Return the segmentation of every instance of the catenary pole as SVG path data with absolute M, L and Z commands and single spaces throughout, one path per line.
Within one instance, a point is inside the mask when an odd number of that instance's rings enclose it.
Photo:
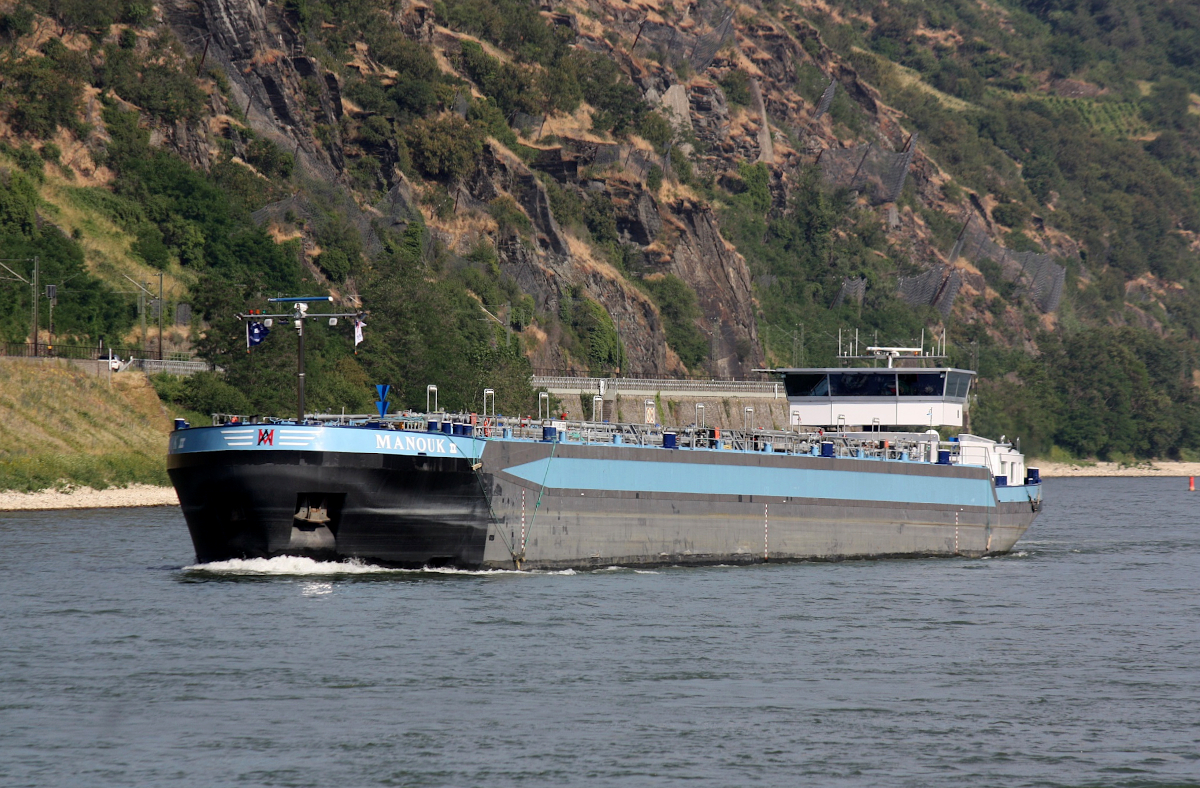
M 27 279 L 5 263 L 10 262 L 32 262 L 36 271 L 38 257 L 31 258 L 0 258 L 0 268 L 4 269 L 12 277 L 0 277 L 8 280 L 21 282 L 30 286 L 32 295 L 31 304 L 31 317 L 33 333 L 33 341 L 36 342 L 37 326 L 38 285 L 36 275 L 31 274 L 31 278 Z
M 159 286 L 158 309 L 159 313 L 158 340 L 158 359 L 161 363 L 163 359 L 163 314 L 164 310 L 163 291 L 163 273 L 159 271 L 158 276 L 160 281 Z
M 32 288 L 33 292 L 33 357 L 39 356 L 39 303 L 40 299 L 39 290 L 39 260 L 36 256 L 34 259 L 33 280 Z

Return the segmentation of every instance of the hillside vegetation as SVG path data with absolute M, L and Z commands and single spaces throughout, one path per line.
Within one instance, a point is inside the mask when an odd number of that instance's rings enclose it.
M 1020 436 L 1033 452 L 1107 457 L 1190 456 L 1199 449 L 1197 377 L 1200 318 L 1200 9 L 1168 0 L 1076 3 L 1065 0 L 774 0 L 736 4 L 564 0 L 550 11 L 525 0 L 287 0 L 144 4 L 113 0 L 90 4 L 16 0 L 0 12 L 0 253 L 23 276 L 38 255 L 44 283 L 61 284 L 54 329 L 59 343 L 137 345 L 141 332 L 132 284 L 163 274 L 167 315 L 186 302 L 193 317 L 168 323 L 167 348 L 211 359 L 224 373 L 158 383 L 162 396 L 187 409 L 286 414 L 293 408 L 294 338 L 280 325 L 250 354 L 235 313 L 267 308 L 270 295 L 331 294 L 340 310 L 367 308 L 367 341 L 355 350 L 347 321 L 308 332 L 311 409 L 367 411 L 377 382 L 392 383 L 399 405 L 423 407 L 426 383 L 437 383 L 444 407 L 479 409 L 483 387 L 496 388 L 501 412 L 532 412 L 537 404 L 527 378 L 535 368 L 582 374 L 742 377 L 761 364 L 834 364 L 839 330 L 898 345 L 947 332 L 953 363 L 980 370 L 972 425 L 979 432 Z M 1048 255 L 1065 275 L 1060 299 L 1037 292 L 1023 264 L 980 255 L 978 237 L 1007 250 Z M 29 286 L 0 280 L 0 340 L 22 341 L 29 335 Z M 895 158 L 912 149 L 895 195 L 858 178 L 872 155 Z M 905 284 L 924 275 L 938 298 L 900 297 Z

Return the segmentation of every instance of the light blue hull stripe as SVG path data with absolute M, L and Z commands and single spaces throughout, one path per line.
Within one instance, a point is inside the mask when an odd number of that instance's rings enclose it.
M 996 494 L 999 501 L 1008 503 L 1021 502 L 1028 502 L 1039 501 L 1041 497 L 1041 485 L 1028 485 L 1026 486 L 1009 486 L 996 488 Z
M 657 462 L 552 457 L 509 468 L 506 472 L 536 485 L 559 489 L 636 491 L 673 494 L 755 495 L 862 501 L 995 507 L 990 480 L 919 476 L 915 475 L 834 470 L 797 469 L 723 465 L 688 465 Z

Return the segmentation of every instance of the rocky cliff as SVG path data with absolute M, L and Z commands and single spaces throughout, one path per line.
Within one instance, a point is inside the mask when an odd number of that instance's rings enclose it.
M 484 307 L 522 332 L 535 368 L 582 371 L 600 365 L 629 374 L 743 376 L 756 366 L 789 358 L 762 330 L 774 320 L 777 338 L 793 329 L 806 310 L 903 301 L 913 314 L 875 328 L 938 331 L 950 322 L 978 326 L 987 341 L 1034 348 L 1036 331 L 1054 327 L 1065 280 L 1064 260 L 1080 260 L 1080 243 L 1034 214 L 1000 226 L 997 210 L 1017 204 L 1000 174 L 987 190 L 963 189 L 926 149 L 910 115 L 889 105 L 874 83 L 912 88 L 945 109 L 957 100 L 913 79 L 901 66 L 852 46 L 828 47 L 815 20 L 834 30 L 851 18 L 823 1 L 730 5 L 704 0 L 679 5 L 617 0 L 571 0 L 539 11 L 525 3 L 421 2 L 326 4 L 246 0 L 164 0 L 157 23 L 181 44 L 207 96 L 204 112 L 170 120 L 150 116 L 151 144 L 169 148 L 200 170 L 230 159 L 272 182 L 275 200 L 254 214 L 276 239 L 300 238 L 307 272 L 353 303 L 386 241 L 419 222 L 431 239 L 422 259 L 434 267 L 469 265 L 483 244 L 494 250 L 500 275 L 533 299 L 534 320 L 518 320 L 512 300 Z M 601 360 L 564 315 L 580 299 L 599 302 L 623 349 Z M 812 173 L 828 193 L 838 192 L 838 217 L 816 238 L 811 220 L 788 242 L 786 225 L 813 200 Z M 330 256 L 329 225 L 347 223 L 361 240 Z M 295 164 L 283 177 L 258 162 L 265 143 Z M 814 258 L 803 273 L 785 272 L 788 256 Z M 755 187 L 747 178 L 766 184 L 758 204 L 737 197 Z M 877 12 L 856 22 L 870 33 L 884 25 Z M 467 154 L 461 163 L 441 154 L 461 141 Z M 1150 313 L 1131 304 L 1144 324 L 1161 326 Z M 653 284 L 679 280 L 684 290 Z M 913 36 L 936 34 L 918 26 Z
M 640 138 L 596 135 L 578 115 L 534 118 L 514 127 L 528 155 L 516 156 L 494 138 L 485 145 L 475 170 L 459 182 L 449 216 L 426 209 L 425 220 L 449 253 L 463 255 L 484 235 L 494 242 L 505 271 L 535 298 L 538 310 L 555 313 L 562 298 L 580 296 L 597 299 L 611 316 L 627 352 L 627 373 L 653 375 L 696 373 L 739 377 L 763 362 L 752 276 L 744 258 L 724 237 L 710 200 L 674 180 L 669 160 Z M 676 31 L 693 50 L 713 27 L 702 18 L 715 10 L 699 4 L 667 17 L 653 8 L 596 2 L 572 4 L 542 15 L 568 32 L 573 46 L 601 52 L 620 63 L 649 104 L 671 119 L 681 151 L 708 178 L 736 177 L 740 165 L 762 161 L 770 167 L 775 209 L 788 209 L 790 172 L 815 160 L 826 148 L 847 146 L 830 116 L 795 91 L 797 69 L 806 63 L 839 85 L 866 116 L 865 135 L 879 145 L 899 150 L 906 140 L 896 112 L 882 105 L 877 92 L 823 44 L 816 29 L 794 10 L 771 17 L 731 17 L 711 61 L 696 71 L 671 67 L 671 48 L 644 36 L 647 22 Z M 307 37 L 280 4 L 229 0 L 170 1 L 162 6 L 165 18 L 194 55 L 225 70 L 228 88 L 213 92 L 209 122 L 167 128 L 161 138 L 197 166 L 205 166 L 218 154 L 215 142 L 203 143 L 205 135 L 236 138 L 241 124 L 293 153 L 307 178 L 337 184 L 355 199 L 344 204 L 367 234 L 380 213 L 369 206 L 362 181 L 347 174 L 347 154 L 362 159 L 361 141 L 343 139 L 350 120 L 373 116 L 342 96 L 344 73 L 394 75 L 361 41 L 350 48 L 351 62 L 327 65 L 305 52 Z M 689 371 L 667 344 L 657 304 L 631 281 L 633 277 L 674 274 L 694 290 L 701 313 L 691 319 L 710 342 L 709 357 Z M 606 197 L 633 272 L 617 270 L 604 255 L 559 226 L 543 181 L 590 198 Z M 452 70 L 466 36 L 442 26 L 430 7 L 411 1 L 395 5 L 386 17 L 408 38 L 432 45 L 443 69 Z M 395 143 L 372 146 L 368 153 L 379 168 L 375 187 L 410 196 L 391 209 L 388 224 L 403 226 L 407 213 L 422 209 L 412 198 L 430 187 L 403 174 Z M 529 218 L 534 233 L 527 239 L 487 222 L 487 206 L 510 195 Z M 939 254 L 910 208 L 895 222 L 896 238 L 927 258 Z M 919 154 L 913 172 L 918 192 L 934 206 L 944 202 L 936 186 L 947 178 Z M 748 106 L 731 106 L 719 81 L 733 71 L 749 75 L 752 98 Z M 530 349 L 539 368 L 582 368 L 552 343 Z M 650 189 L 646 178 L 666 167 L 667 186 Z M 880 208 L 880 218 L 897 211 L 890 205 Z

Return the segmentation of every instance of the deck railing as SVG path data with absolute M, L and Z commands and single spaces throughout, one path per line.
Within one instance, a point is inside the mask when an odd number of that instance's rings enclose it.
M 598 393 L 603 381 L 605 393 L 625 391 L 666 391 L 702 394 L 709 393 L 739 393 L 769 395 L 782 394 L 782 387 L 778 382 L 758 381 L 670 379 L 611 378 L 552 376 L 534 375 L 531 380 L 533 387 L 551 390 L 563 390 Z

